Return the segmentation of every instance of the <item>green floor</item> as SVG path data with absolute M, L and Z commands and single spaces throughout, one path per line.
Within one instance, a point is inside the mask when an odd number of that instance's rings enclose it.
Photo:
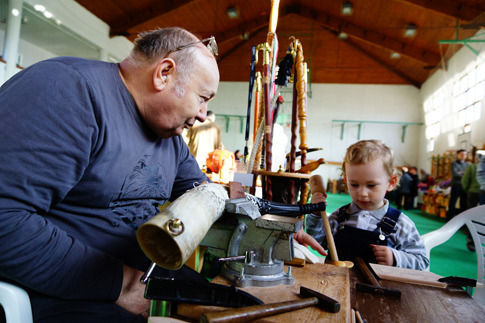
M 477 279 L 477 263 L 475 252 L 469 251 L 466 247 L 466 235 L 463 231 L 459 230 L 453 237 L 443 244 L 432 249 L 431 254 L 431 262 L 430 271 L 442 276 L 459 276 Z M 414 211 L 404 211 L 404 213 L 412 219 L 421 235 L 435 230 L 444 225 L 445 220 L 432 215 L 426 214 L 414 209 Z M 329 214 L 339 207 L 351 202 L 350 195 L 344 194 L 332 194 L 328 193 L 327 202 L 327 213 Z

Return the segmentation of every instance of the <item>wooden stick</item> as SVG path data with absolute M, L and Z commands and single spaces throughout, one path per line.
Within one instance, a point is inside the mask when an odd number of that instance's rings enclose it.
M 372 273 L 363 259 L 359 257 L 358 257 L 355 259 L 357 263 L 359 268 L 371 285 L 379 287 L 381 286 L 379 282 Z
M 297 74 L 297 80 L 295 84 L 297 89 L 298 97 L 298 108 L 299 130 L 300 138 L 301 164 L 302 167 L 306 165 L 306 155 L 308 147 L 307 142 L 307 94 L 306 96 L 307 88 L 307 66 L 304 61 L 303 50 L 300 42 L 298 43 L 295 67 L 295 74 Z M 308 182 L 303 182 L 301 192 L 301 203 L 306 204 L 308 199 L 309 186 Z
M 364 322 L 359 311 L 357 310 L 355 310 L 355 312 L 356 318 L 358 323 L 362 323 Z
M 335 262 L 339 261 L 332 232 L 326 211 L 322 211 L 321 214 L 322 220 L 324 227 L 328 246 L 332 260 Z M 320 192 L 325 195 L 326 195 L 322 177 L 319 175 L 314 175 L 309 179 L 311 193 Z
M 260 116 L 260 107 L 262 88 L 262 78 L 261 73 L 259 70 L 257 73 L 256 71 L 255 82 L 255 91 L 254 110 L 253 131 L 253 142 L 254 142 L 259 124 L 261 121 L 262 116 Z
M 353 308 L 351 311 L 351 323 L 356 323 L 356 318 L 355 311 Z

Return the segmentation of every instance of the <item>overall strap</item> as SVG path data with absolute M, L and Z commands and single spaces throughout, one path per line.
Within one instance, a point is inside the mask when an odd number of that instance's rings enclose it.
M 391 234 L 393 232 L 396 225 L 401 214 L 401 211 L 396 209 L 389 206 L 387 212 L 384 216 L 381 221 L 377 226 L 377 227 L 381 229 L 383 233 L 387 236 Z
M 348 207 L 352 204 L 348 204 L 346 205 L 345 205 L 340 208 L 339 207 L 337 219 L 338 224 L 340 224 L 348 220 L 350 216 L 347 212 Z

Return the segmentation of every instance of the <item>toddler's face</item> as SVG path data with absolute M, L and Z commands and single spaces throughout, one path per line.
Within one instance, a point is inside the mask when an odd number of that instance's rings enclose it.
M 385 170 L 382 161 L 377 160 L 371 163 L 357 164 L 346 164 L 345 167 L 346 173 L 344 177 L 348 186 L 350 194 L 353 200 L 361 209 L 370 211 L 378 209 L 384 205 L 384 197 L 387 191 L 393 189 L 397 182 L 397 178 L 389 176 Z

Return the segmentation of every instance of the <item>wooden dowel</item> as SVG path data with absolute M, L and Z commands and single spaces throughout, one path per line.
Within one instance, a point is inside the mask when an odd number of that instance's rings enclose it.
M 322 211 L 321 216 L 325 231 L 328 246 L 332 260 L 335 262 L 339 261 L 332 232 L 326 211 Z M 309 181 L 311 193 L 320 192 L 325 195 L 325 190 L 322 177 L 319 175 L 312 175 Z

